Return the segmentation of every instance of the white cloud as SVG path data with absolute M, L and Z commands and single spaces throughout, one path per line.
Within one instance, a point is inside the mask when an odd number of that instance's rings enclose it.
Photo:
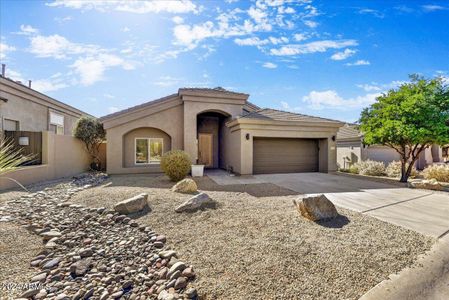
M 313 109 L 334 108 L 344 109 L 355 108 L 359 108 L 367 106 L 375 102 L 376 97 L 380 96 L 380 93 L 371 93 L 353 98 L 344 99 L 343 97 L 339 96 L 337 92 L 333 90 L 328 90 L 324 91 L 312 91 L 307 95 L 303 97 L 302 101 L 308 104 L 309 108 Z
M 270 42 L 267 39 L 261 40 L 257 37 L 249 37 L 251 38 L 246 38 L 242 39 L 238 38 L 234 40 L 235 43 L 240 46 L 259 46 L 268 44 Z
M 369 14 L 374 16 L 378 18 L 384 18 L 384 14 L 381 12 L 377 10 L 367 8 L 363 8 L 358 11 L 359 14 Z
M 177 86 L 184 80 L 181 78 L 177 78 L 169 76 L 163 76 L 159 77 L 158 81 L 153 82 L 153 85 L 155 85 L 163 87 Z
M 174 16 L 172 19 L 172 21 L 176 24 L 180 24 L 184 22 L 184 19 L 182 17 L 178 16 Z
M 314 28 L 316 28 L 319 24 L 317 22 L 310 20 L 305 20 L 304 23 L 307 27 Z
M 329 49 L 338 49 L 351 46 L 356 46 L 358 45 L 357 41 L 353 40 L 323 40 L 321 41 L 317 41 L 304 44 L 296 44 L 286 45 L 280 48 L 276 49 L 271 49 L 270 52 L 272 55 L 283 56 L 306 54 L 318 52 L 325 52 Z
M 375 84 L 357 84 L 356 86 L 368 92 L 375 91 L 380 91 L 381 89 L 382 88 Z
M 102 12 L 113 11 L 119 11 L 139 14 L 167 12 L 170 13 L 182 13 L 199 12 L 197 7 L 191 0 L 180 0 L 160 1 L 156 0 L 152 1 L 139 1 L 117 0 L 56 0 L 46 5 L 54 7 L 65 7 L 73 9 L 91 10 L 94 9 Z
M 104 74 L 106 70 L 112 67 L 121 67 L 125 70 L 130 70 L 134 68 L 133 65 L 125 61 L 121 58 L 115 55 L 109 54 L 100 54 L 96 56 L 90 56 L 82 58 L 77 59 L 71 66 L 74 70 L 80 77 L 80 81 L 82 85 L 88 86 L 93 84 L 99 81 L 104 80 Z
M 280 105 L 282 109 L 282 110 L 289 111 L 300 111 L 301 109 L 302 108 L 298 106 L 296 107 L 292 107 L 288 102 L 284 101 L 280 101 Z
M 7 44 L 3 42 L 0 42 L 0 59 L 6 59 L 8 52 L 12 52 L 16 50 L 16 48 Z
M 358 60 L 352 63 L 346 63 L 347 66 L 357 66 L 366 65 L 370 65 L 370 62 L 366 60 Z
M 99 47 L 94 45 L 86 45 L 73 43 L 68 40 L 64 37 L 57 34 L 53 35 L 47 36 L 38 35 L 31 38 L 30 52 L 34 54 L 38 57 L 52 57 L 58 59 L 67 58 L 67 54 L 97 53 L 99 51 Z
M 130 28 L 126 26 L 122 28 L 121 27 L 121 32 L 129 32 L 130 30 Z
M 110 106 L 109 108 L 108 106 L 108 113 L 109 113 L 111 114 L 116 112 L 120 110 L 119 108 L 114 106 Z
M 344 51 L 335 53 L 331 57 L 332 60 L 344 60 L 355 54 L 358 51 L 350 49 L 345 49 Z
M 105 98 L 112 99 L 116 98 L 114 97 L 116 96 L 106 93 L 103 95 Z
M 446 10 L 449 8 L 447 7 L 446 7 L 438 5 L 434 5 L 428 4 L 430 5 L 422 5 L 422 9 L 426 12 L 432 12 L 437 11 Z
M 278 10 L 278 12 L 282 14 L 283 13 L 290 14 L 294 14 L 296 12 L 294 8 L 293 7 L 289 7 L 283 8 L 285 7 L 280 7 Z
M 273 69 L 277 68 L 277 65 L 273 63 L 269 62 L 265 62 L 262 66 L 265 68 Z
M 295 34 L 293 35 L 294 39 L 294 40 L 299 42 L 300 41 L 306 40 L 308 38 L 306 34 L 300 33 Z
M 23 23 L 20 27 L 20 32 L 15 33 L 17 34 L 24 35 L 29 35 L 36 34 L 40 31 L 38 29 L 34 28 L 30 25 L 23 25 Z
M 61 24 L 69 21 L 73 19 L 71 16 L 68 16 L 64 17 L 56 17 L 53 19 L 57 22 Z
M 252 5 L 248 11 L 248 15 L 257 23 L 261 23 L 265 22 L 267 17 L 267 13 L 264 11 L 254 7 Z
M 70 85 L 66 84 L 68 83 L 62 82 L 62 79 L 56 80 L 53 78 L 49 78 L 51 79 L 41 79 L 32 81 L 32 88 L 43 93 L 54 91 L 64 88 L 68 87 Z
M 268 39 L 269 39 L 271 43 L 275 45 L 283 43 L 288 43 L 289 41 L 289 39 L 285 37 L 280 37 L 278 38 L 270 36 Z
M 57 90 L 68 87 L 69 85 L 67 82 L 65 77 L 60 73 L 56 73 L 49 77 L 50 78 L 32 80 L 31 88 L 40 92 L 44 93 Z M 28 86 L 28 80 L 21 73 L 17 71 L 12 69 L 8 69 L 6 75 L 9 79 L 10 78 L 15 81 L 19 81 L 24 85 Z

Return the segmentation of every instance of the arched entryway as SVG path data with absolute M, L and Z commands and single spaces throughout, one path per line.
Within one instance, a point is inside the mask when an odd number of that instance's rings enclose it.
M 203 164 L 207 168 L 227 168 L 224 164 L 223 154 L 225 150 L 223 140 L 223 136 L 226 132 L 225 122 L 229 120 L 231 116 L 225 112 L 219 111 L 206 111 L 197 115 L 197 130 L 198 152 L 198 164 Z

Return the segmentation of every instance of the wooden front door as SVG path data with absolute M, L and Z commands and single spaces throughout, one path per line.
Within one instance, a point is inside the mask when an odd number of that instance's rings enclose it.
M 212 167 L 213 165 L 213 134 L 201 133 L 198 136 L 198 164 L 202 164 L 206 167 Z

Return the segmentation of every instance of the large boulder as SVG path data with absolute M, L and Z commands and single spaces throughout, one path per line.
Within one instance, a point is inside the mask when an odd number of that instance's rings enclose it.
M 183 203 L 174 210 L 179 213 L 185 211 L 190 212 L 198 210 L 204 208 L 209 207 L 213 207 L 217 204 L 216 203 L 213 199 L 211 199 L 206 193 L 202 192 L 192 197 L 185 202 Z
M 302 216 L 312 221 L 317 221 L 325 219 L 329 219 L 337 217 L 338 213 L 334 205 L 331 201 L 327 199 L 325 195 L 321 194 L 319 195 L 309 196 L 297 198 L 294 202 L 295 205 Z
M 143 193 L 123 201 L 119 202 L 118 203 L 114 205 L 114 210 L 119 213 L 122 214 L 127 214 L 136 213 L 144 210 L 148 210 L 149 209 L 148 200 L 147 202 L 148 195 L 147 193 Z
M 174 192 L 183 193 L 190 193 L 192 194 L 197 192 L 197 185 L 195 181 L 189 178 L 187 178 L 178 182 L 172 187 L 172 191 Z

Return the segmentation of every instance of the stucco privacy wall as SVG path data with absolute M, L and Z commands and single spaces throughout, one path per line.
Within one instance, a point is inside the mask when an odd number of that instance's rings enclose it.
M 337 164 L 339 168 L 348 168 L 349 166 L 362 160 L 362 144 L 360 140 L 356 141 L 337 141 Z M 348 159 L 343 158 L 350 158 Z
M 21 184 L 26 185 L 42 181 L 51 180 L 64 177 L 72 176 L 85 171 L 89 169 L 90 158 L 81 141 L 71 136 L 63 135 L 57 135 L 51 132 L 46 131 L 42 133 L 42 165 L 34 166 L 24 167 L 12 172 L 6 174 L 5 176 L 12 178 L 20 182 Z M 0 178 L 0 190 L 17 187 L 17 185 L 11 181 L 4 178 Z
M 260 137 L 295 138 L 308 138 L 319 139 L 320 152 L 319 157 L 319 172 L 331 172 L 336 171 L 336 142 L 332 140 L 332 136 L 335 136 L 339 127 L 320 126 L 320 124 L 313 125 L 307 124 L 296 125 L 285 123 L 283 125 L 269 124 L 257 124 L 256 121 L 244 124 L 240 124 L 231 128 L 232 134 L 239 133 L 239 141 L 241 145 L 239 151 L 240 159 L 240 163 L 233 167 L 237 173 L 244 175 L 253 173 L 253 137 Z M 246 134 L 249 134 L 249 140 L 246 139 Z
M 49 117 L 50 111 L 64 115 L 64 135 L 72 135 L 72 130 L 78 118 L 87 114 L 72 107 L 49 97 L 20 84 L 4 78 L 0 76 L 0 97 L 7 99 L 7 102 L 0 101 L 0 131 L 3 131 L 5 119 L 19 122 L 19 131 L 45 131 L 50 130 Z
M 173 149 L 183 149 L 183 105 L 178 101 L 167 108 L 165 106 L 160 110 L 153 108 L 148 108 L 141 112 L 141 115 L 130 114 L 110 123 L 105 124 L 107 135 L 107 170 L 109 174 L 128 173 L 147 173 L 160 172 L 160 166 L 156 164 L 152 165 L 138 166 L 134 166 L 126 163 L 134 160 L 134 153 L 125 152 L 124 148 L 134 147 L 134 139 L 129 146 L 129 142 L 125 141 L 125 136 L 130 132 L 138 128 L 154 128 L 164 132 L 170 138 L 171 142 L 169 143 L 164 142 L 164 152 Z M 166 147 L 170 144 L 170 148 Z

